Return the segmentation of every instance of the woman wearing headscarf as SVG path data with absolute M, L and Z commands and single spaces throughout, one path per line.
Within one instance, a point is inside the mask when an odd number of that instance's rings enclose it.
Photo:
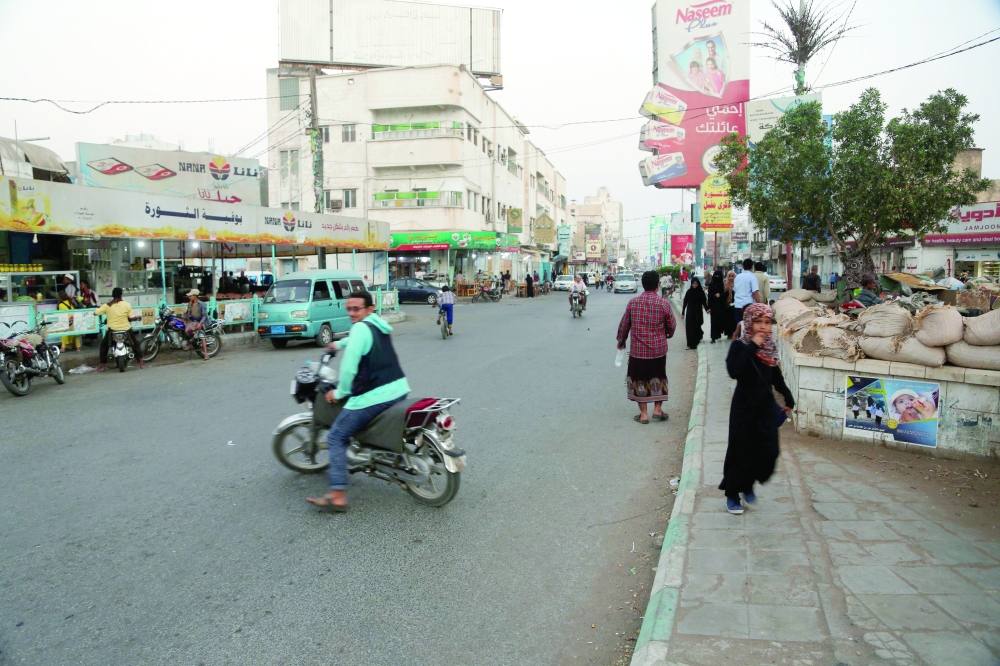
M 732 398 L 729 425 L 728 445 L 724 465 L 724 477 L 718 489 L 725 491 L 727 510 L 733 514 L 743 514 L 744 508 L 740 500 L 740 493 L 748 506 L 757 501 L 753 489 L 754 482 L 764 483 L 772 476 L 779 451 L 778 428 L 794 407 L 794 400 L 782 377 L 772 330 L 773 312 L 769 305 L 755 302 L 744 309 L 741 337 L 732 342 L 726 361 L 728 373 L 737 382 Z M 786 407 L 779 407 L 774 398 L 772 387 L 780 392 Z
M 726 334 L 725 332 L 726 316 L 732 321 L 732 315 L 728 315 L 728 294 L 726 290 L 722 270 L 715 270 L 708 288 L 708 310 L 711 320 L 711 330 L 710 337 L 713 344 Z
M 708 304 L 706 295 L 699 278 L 696 277 L 692 279 L 691 287 L 685 295 L 683 302 L 681 316 L 685 321 L 685 326 L 688 349 L 695 349 L 703 337 L 703 328 L 704 320 L 703 311 L 708 309 Z
M 724 337 L 731 338 L 735 332 L 736 328 L 734 297 L 734 288 L 736 275 L 735 271 L 731 270 L 727 274 L 725 282 L 726 297 L 725 318 L 723 329 Z

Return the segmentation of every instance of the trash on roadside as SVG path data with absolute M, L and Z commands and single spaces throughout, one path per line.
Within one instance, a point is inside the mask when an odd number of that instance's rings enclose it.
M 636 575 L 636 567 L 632 567 L 631 569 L 631 573 L 634 575 Z
M 669 480 L 669 486 L 673 488 L 676 488 L 679 484 L 679 477 L 674 477 Z
M 84 374 L 96 371 L 96 368 L 86 365 L 82 365 L 76 367 L 69 370 L 68 373 L 76 375 L 79 374 Z
M 655 532 L 650 532 L 649 535 L 651 537 L 655 537 L 657 533 L 657 532 L 653 531 Z
M 231 440 L 230 439 L 227 443 L 227 445 L 232 446 L 234 445 L 234 442 Z
M 632 542 L 632 549 L 630 552 L 630 553 L 634 553 L 636 552 L 635 543 L 636 542 Z

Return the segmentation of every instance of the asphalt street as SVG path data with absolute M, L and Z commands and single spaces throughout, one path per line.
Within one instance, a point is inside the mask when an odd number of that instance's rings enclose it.
M 653 511 L 666 492 L 665 468 L 682 447 L 696 362 L 678 330 L 667 359 L 671 383 L 670 421 L 642 426 L 631 421 L 637 409 L 624 399 L 624 368 L 614 367 L 614 333 L 628 296 L 598 292 L 581 320 L 571 318 L 564 295 L 457 306 L 454 338 L 442 341 L 429 306 L 404 305 L 411 319 L 396 326 L 395 346 L 416 396 L 458 397 L 456 442 L 469 453 L 457 499 L 441 510 L 420 506 L 399 488 L 371 478 L 353 477 L 348 514 L 322 515 L 303 501 L 325 488 L 325 475 L 300 476 L 282 467 L 271 454 L 271 432 L 284 416 L 301 411 L 288 394 L 289 381 L 304 362 L 321 354 L 311 343 L 276 351 L 267 345 L 226 349 L 214 360 L 155 365 L 149 370 L 68 376 L 66 386 L 39 380 L 26 398 L 0 394 L 0 664 L 60 665 L 163 664 L 491 664 L 612 663 L 588 632 L 608 637 L 631 620 L 611 618 L 611 598 L 626 597 L 641 610 L 653 572 L 640 569 L 628 585 L 631 541 L 646 559 L 653 552 L 648 533 L 665 527 Z

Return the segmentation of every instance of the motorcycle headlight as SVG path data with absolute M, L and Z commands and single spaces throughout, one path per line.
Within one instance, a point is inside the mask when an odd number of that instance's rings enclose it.
M 259 320 L 263 320 L 267 319 L 269 315 L 268 314 L 267 312 L 259 312 L 258 317 Z
M 304 319 L 308 319 L 308 311 L 304 310 L 291 311 L 290 316 L 293 318 Z

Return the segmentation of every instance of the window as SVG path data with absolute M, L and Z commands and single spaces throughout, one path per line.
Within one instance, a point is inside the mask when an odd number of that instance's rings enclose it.
M 342 191 L 344 196 L 343 201 L 343 208 L 357 208 L 357 189 L 346 189 Z
M 315 281 L 313 291 L 313 301 L 325 301 L 330 299 L 329 287 L 326 280 L 318 280 Z
M 474 195 L 472 191 L 471 190 L 467 190 L 467 209 L 471 210 L 473 206 Z
M 350 293 L 350 286 L 347 280 L 337 280 L 332 282 L 335 297 L 339 300 L 345 300 Z
M 474 140 L 474 135 L 475 131 L 474 127 L 470 124 L 467 124 L 467 137 L 468 141 L 473 142 Z
M 329 143 L 330 139 L 329 126 L 324 126 L 320 128 L 322 143 Z
M 356 142 L 356 124 L 346 124 L 342 126 L 342 142 Z
M 535 187 L 536 183 L 536 179 L 534 175 L 533 174 L 530 178 L 531 186 L 534 187 Z
M 291 210 L 296 211 L 300 210 L 300 202 L 295 201 L 297 202 L 291 202 L 290 207 Z
M 362 280 L 351 280 L 350 284 L 352 291 L 367 291 L 367 287 Z
M 417 207 L 424 207 L 426 204 L 426 199 L 421 199 L 419 193 L 416 202 Z M 427 192 L 426 188 L 413 188 L 413 192 Z
M 279 78 L 279 108 L 283 111 L 294 110 L 298 108 L 299 104 L 299 82 L 297 78 Z

